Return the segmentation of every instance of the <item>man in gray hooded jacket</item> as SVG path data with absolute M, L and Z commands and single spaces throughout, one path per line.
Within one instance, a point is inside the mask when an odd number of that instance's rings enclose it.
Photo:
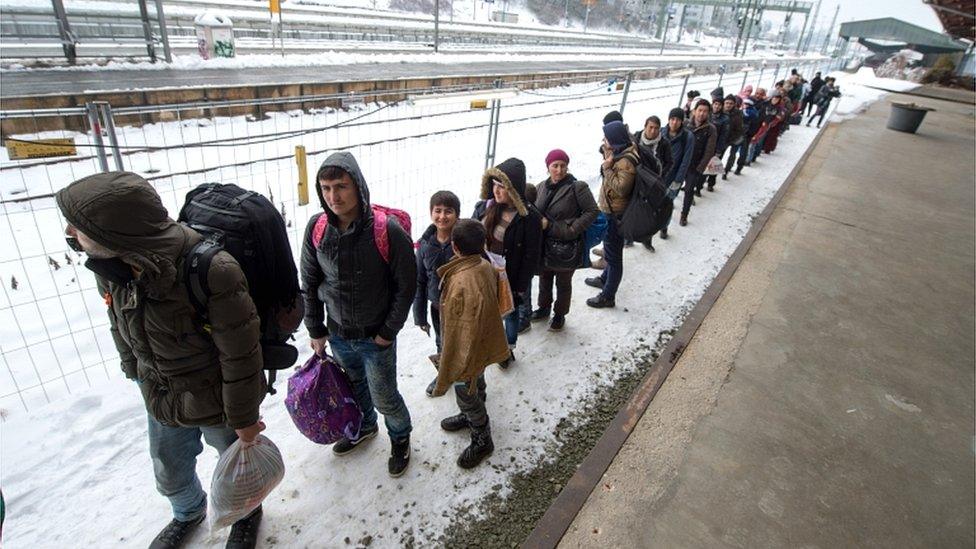
M 386 216 L 386 230 L 375 231 L 376 222 L 365 179 L 353 155 L 347 152 L 331 154 L 321 165 L 316 178 L 316 189 L 324 212 L 312 216 L 305 233 L 300 272 L 306 300 L 305 321 L 313 350 L 320 355 L 324 355 L 326 343 L 330 345 L 337 361 L 349 375 L 363 418 L 359 435 L 356 439 L 343 438 L 333 445 L 334 454 L 341 455 L 351 452 L 362 442 L 377 435 L 377 410 L 383 414 L 392 449 L 388 464 L 389 474 L 394 477 L 402 476 L 409 462 L 411 422 L 410 414 L 397 388 L 396 371 L 396 336 L 403 326 L 410 311 L 416 290 L 416 262 L 411 238 L 392 215 Z M 327 224 L 317 237 L 316 232 L 321 216 L 326 216 Z M 376 233 L 385 233 L 385 242 L 377 242 Z

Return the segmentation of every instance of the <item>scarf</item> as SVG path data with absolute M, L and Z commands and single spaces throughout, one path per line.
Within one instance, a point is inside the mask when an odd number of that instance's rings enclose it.
M 657 138 L 652 140 L 648 140 L 645 136 L 643 130 L 640 134 L 640 143 L 646 147 L 648 147 L 653 156 L 657 159 L 657 147 L 663 135 L 659 132 Z

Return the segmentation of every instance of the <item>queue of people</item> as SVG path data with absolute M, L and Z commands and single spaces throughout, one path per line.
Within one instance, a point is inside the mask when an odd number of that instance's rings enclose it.
M 552 332 L 561 332 L 569 321 L 574 272 L 589 265 L 593 227 L 606 227 L 594 266 L 602 273 L 584 281 L 599 292 L 585 301 L 590 308 L 613 308 L 624 276 L 623 253 L 633 244 L 621 220 L 647 176 L 662 185 L 666 202 L 653 232 L 635 239 L 653 253 L 652 235 L 667 240 L 674 200 L 683 191 L 678 225 L 687 227 L 695 201 L 724 181 L 776 149 L 779 137 L 806 112 L 820 124 L 832 99 L 840 95 L 834 79 L 817 76 L 808 84 L 796 73 L 769 92 L 747 86 L 737 96 L 714 89 L 710 101 L 691 91 L 686 108 L 671 109 L 664 125 L 658 116 L 647 117 L 642 128 L 632 133 L 616 110 L 603 119 L 599 191 L 595 197 L 588 184 L 572 175 L 570 154 L 555 148 L 543 159 L 549 177 L 534 186 L 526 180 L 525 163 L 513 157 L 483 172 L 480 195 L 470 219 L 461 219 L 463 205 L 455 193 L 442 189 L 429 198 L 430 223 L 414 246 L 406 213 L 372 204 L 365 176 L 351 152 L 332 153 L 321 165 L 314 181 L 322 211 L 313 216 L 305 230 L 298 271 L 303 293 L 304 324 L 313 353 L 324 357 L 330 352 L 347 376 L 362 416 L 361 427 L 332 445 L 333 454 L 347 456 L 378 434 L 378 418 L 382 414 L 390 444 L 387 474 L 396 478 L 408 470 L 413 423 L 407 402 L 397 386 L 397 339 L 412 309 L 415 327 L 434 338 L 430 360 L 437 369 L 425 392 L 432 398 L 453 390 L 459 412 L 439 422 L 444 432 L 469 432 L 470 443 L 457 458 L 459 468 L 474 468 L 494 452 L 484 372 L 493 363 L 506 370 L 515 364 L 519 335 L 543 320 Z M 170 219 L 155 189 L 143 178 L 127 172 L 112 172 L 78 180 L 57 193 L 57 203 L 68 223 L 67 238 L 73 249 L 86 252 L 107 304 L 112 333 L 126 376 L 136 381 L 146 401 L 151 452 L 159 491 L 171 501 L 174 518 L 152 542 L 152 549 L 179 548 L 206 513 L 206 495 L 195 472 L 196 457 L 202 450 L 201 437 L 220 453 L 236 440 L 253 441 L 265 427 L 258 410 L 268 388 L 261 374 L 263 319 L 248 289 L 253 283 L 232 254 L 219 250 L 208 265 L 209 293 L 203 323 L 193 322 L 195 304 L 185 276 L 187 252 L 202 239 L 194 229 Z M 226 547 L 235 549 L 255 547 L 261 508 L 234 524 Z M 539 289 L 533 306 L 531 287 L 536 276 Z

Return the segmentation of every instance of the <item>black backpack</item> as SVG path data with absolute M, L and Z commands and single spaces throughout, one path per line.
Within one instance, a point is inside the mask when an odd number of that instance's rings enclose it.
M 634 164 L 636 171 L 634 186 L 629 203 L 621 218 L 618 231 L 622 237 L 629 240 L 640 241 L 652 236 L 662 228 L 664 221 L 668 219 L 673 209 L 673 202 L 667 199 L 667 186 L 659 173 L 653 169 L 650 162 L 645 162 L 627 155 L 627 159 Z
M 273 395 L 276 371 L 289 368 L 298 360 L 298 350 L 288 342 L 300 324 L 304 311 L 296 267 L 283 218 L 268 199 L 261 195 L 232 184 L 206 183 L 190 191 L 177 219 L 205 237 L 189 250 L 185 258 L 183 275 L 191 302 L 205 325 L 207 321 L 207 304 L 210 294 L 207 277 L 212 259 L 221 250 L 227 251 L 238 261 L 244 274 L 261 323 L 261 343 L 264 366 L 268 371 L 268 391 Z

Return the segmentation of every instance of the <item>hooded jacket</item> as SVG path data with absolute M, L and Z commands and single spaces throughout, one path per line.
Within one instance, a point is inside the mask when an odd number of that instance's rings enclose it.
M 633 190 L 639 158 L 636 146 L 633 144 L 614 155 L 612 166 L 605 168 L 601 168 L 603 179 L 599 193 L 598 202 L 601 211 L 608 214 L 622 215 L 628 206 Z
M 499 181 L 505 188 L 517 212 L 506 230 L 503 243 L 504 248 L 503 255 L 506 261 L 506 271 L 513 293 L 520 294 L 525 292 L 540 263 L 542 244 L 542 231 L 541 216 L 534 205 L 528 204 L 525 199 L 526 176 L 524 163 L 516 158 L 510 158 L 497 166 L 490 168 L 483 174 L 481 188 L 480 201 L 476 203 L 472 218 L 482 222 L 488 209 L 493 203 L 493 180 Z
M 437 237 L 437 229 L 435 225 L 431 224 L 419 240 L 419 247 L 416 255 L 417 263 L 417 287 L 413 307 L 413 315 L 415 324 L 419 326 L 429 325 L 428 318 L 427 305 L 428 301 L 439 308 L 440 296 L 440 279 L 436 271 L 454 256 L 451 239 L 442 244 Z
M 56 201 L 66 221 L 97 243 L 120 254 L 117 259 L 89 259 L 86 266 L 93 270 L 108 307 L 111 331 L 126 377 L 137 380 L 149 413 L 162 424 L 172 426 L 209 426 L 225 424 L 234 429 L 256 424 L 266 389 L 260 343 L 260 322 L 240 266 L 230 254 L 220 251 L 212 260 L 207 280 L 211 294 L 208 304 L 209 333 L 204 328 L 190 300 L 182 274 L 185 254 L 202 238 L 197 232 L 172 220 L 153 187 L 138 175 L 126 172 L 111 172 L 88 176 L 57 192 Z
M 442 281 L 441 322 L 443 342 L 434 395 L 443 395 L 455 382 L 468 381 L 470 391 L 476 387 L 474 383 L 488 365 L 500 362 L 509 357 L 510 353 L 498 307 L 498 274 L 488 261 L 477 255 L 456 257 L 438 269 L 437 274 Z
M 726 113 L 728 117 L 729 123 L 728 144 L 734 146 L 739 145 L 744 141 L 745 131 L 744 115 L 740 108 L 733 108 L 730 112 Z
M 682 126 L 676 136 L 671 134 L 669 126 L 662 130 L 664 134 L 664 138 L 668 140 L 670 144 L 673 160 L 671 168 L 667 173 L 664 179 L 665 183 L 669 185 L 675 182 L 683 184 L 690 166 L 694 148 L 695 141 L 691 131 Z
M 324 213 L 313 215 L 306 228 L 301 257 L 301 277 L 306 301 L 305 324 L 311 338 L 319 338 L 332 335 L 348 339 L 372 338 L 377 335 L 392 342 L 405 323 L 415 296 L 417 280 L 416 263 L 411 238 L 392 215 L 387 217 L 387 230 L 389 241 L 389 263 L 383 259 L 374 240 L 373 217 L 368 186 L 352 153 L 338 152 L 329 156 L 321 165 L 315 180 L 328 167 L 338 167 L 349 174 L 358 191 L 359 217 L 344 231 L 339 230 L 339 219 L 326 202 L 318 185 L 315 186 Z M 317 248 L 313 246 L 312 233 L 319 215 L 329 215 L 329 224 Z

